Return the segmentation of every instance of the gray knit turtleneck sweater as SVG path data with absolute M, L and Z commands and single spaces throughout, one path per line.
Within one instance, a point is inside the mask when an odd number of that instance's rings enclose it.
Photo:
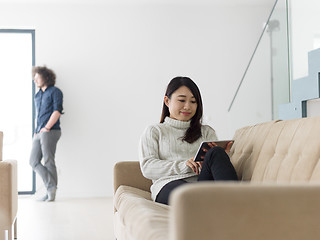
M 162 187 L 173 180 L 189 178 L 195 176 L 191 169 L 185 164 L 190 158 L 194 157 L 202 141 L 216 141 L 217 137 L 215 131 L 209 126 L 203 125 L 201 129 L 202 135 L 198 140 L 190 144 L 182 140 L 182 138 L 185 134 L 186 130 L 190 127 L 190 121 L 187 122 L 176 120 L 166 117 L 164 122 L 147 127 L 141 137 L 139 147 L 139 157 L 142 174 L 147 178 L 152 180 L 153 184 L 151 187 L 152 198 L 154 201 Z

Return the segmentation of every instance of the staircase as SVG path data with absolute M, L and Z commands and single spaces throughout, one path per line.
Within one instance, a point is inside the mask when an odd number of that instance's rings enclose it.
M 290 103 L 279 105 L 279 119 L 285 120 L 298 118 L 307 117 L 307 111 L 308 101 L 314 100 L 320 98 L 320 48 L 308 53 L 308 76 L 292 81 L 291 91 L 292 93 L 292 99 Z

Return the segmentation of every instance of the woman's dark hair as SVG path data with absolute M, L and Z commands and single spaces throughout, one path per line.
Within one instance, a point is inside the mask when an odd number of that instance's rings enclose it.
M 33 78 L 37 72 L 40 75 L 44 82 L 44 85 L 49 86 L 54 86 L 55 84 L 56 76 L 54 72 L 50 69 L 45 66 L 41 67 L 42 66 L 35 66 L 37 67 L 33 67 L 32 72 Z
M 202 136 L 201 132 L 203 109 L 202 101 L 201 96 L 199 89 L 195 83 L 188 77 L 176 77 L 172 79 L 168 85 L 165 95 L 166 96 L 170 99 L 171 99 L 172 94 L 178 89 L 183 86 L 185 86 L 190 89 L 190 90 L 195 98 L 197 103 L 197 109 L 195 114 L 192 118 L 191 121 L 190 126 L 187 130 L 185 135 L 183 138 L 183 140 L 189 143 L 193 143 L 194 142 Z M 160 123 L 163 123 L 166 117 L 171 115 L 170 114 L 169 110 L 164 101 L 163 106 L 162 113 L 160 121 Z

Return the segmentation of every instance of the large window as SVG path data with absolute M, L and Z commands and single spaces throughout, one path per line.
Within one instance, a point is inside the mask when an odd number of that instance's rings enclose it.
M 35 176 L 29 164 L 29 159 L 32 141 L 32 134 L 34 126 L 33 100 L 34 90 L 34 85 L 32 81 L 31 71 L 35 61 L 35 34 L 34 30 L 7 30 L 0 29 L 0 109 L 0 129 L 4 134 L 3 159 L 14 159 L 18 161 L 18 190 L 20 194 L 27 193 L 34 193 L 35 189 Z
M 320 17 L 319 13 L 320 5 L 320 1 L 316 0 L 301 1 L 299 0 L 290 0 L 290 15 L 291 27 L 291 45 L 293 80 L 296 80 L 305 77 L 309 76 L 309 70 L 308 53 L 313 50 L 320 48 L 320 30 L 319 25 Z

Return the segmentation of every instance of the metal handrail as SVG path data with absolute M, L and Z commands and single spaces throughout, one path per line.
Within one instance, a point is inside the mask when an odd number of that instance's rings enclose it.
M 260 36 L 257 44 L 255 48 L 247 66 L 244 73 L 242 78 L 239 84 L 232 100 L 229 106 L 228 111 L 229 113 L 235 100 L 243 82 L 249 68 L 254 57 L 258 47 L 265 32 L 268 26 L 268 24 L 270 20 L 276 6 L 278 2 L 278 0 L 276 0 L 274 4 L 270 14 L 266 23 Z

